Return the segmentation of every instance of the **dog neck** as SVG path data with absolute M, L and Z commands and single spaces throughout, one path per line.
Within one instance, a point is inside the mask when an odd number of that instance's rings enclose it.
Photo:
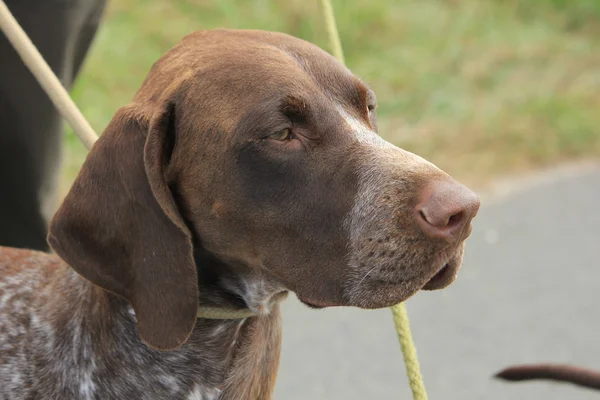
M 199 317 L 221 319 L 225 318 L 237 319 L 252 316 L 265 316 L 269 315 L 274 305 L 278 304 L 287 297 L 288 291 L 279 280 L 265 269 L 258 266 L 251 266 L 238 262 L 230 260 L 226 262 L 216 258 L 200 249 L 195 251 L 195 260 L 198 268 L 200 300 Z
M 176 399 L 199 398 L 224 400 L 229 399 L 269 399 L 274 388 L 279 361 L 281 334 L 279 302 L 282 292 L 273 292 L 259 275 L 245 276 L 234 279 L 234 275 L 219 277 L 220 287 L 201 286 L 202 299 L 208 306 L 220 309 L 250 312 L 256 316 L 233 319 L 211 319 L 199 318 L 189 340 L 177 350 L 163 352 L 152 349 L 139 339 L 134 311 L 126 301 L 91 284 L 67 266 L 57 271 L 56 278 L 40 303 L 38 317 L 32 323 L 32 329 L 37 333 L 30 338 L 40 342 L 30 348 L 41 350 L 34 356 L 47 372 L 38 374 L 47 382 L 38 382 L 41 388 L 50 388 L 64 398 L 95 398 L 95 393 L 104 393 L 107 398 L 169 398 Z M 259 298 L 260 287 L 265 297 Z

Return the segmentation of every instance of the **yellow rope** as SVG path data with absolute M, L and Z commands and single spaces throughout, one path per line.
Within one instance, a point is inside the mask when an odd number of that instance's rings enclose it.
M 416 348 L 412 339 L 407 312 L 404 304 L 400 303 L 392 307 L 394 321 L 405 363 L 410 386 L 414 400 L 427 400 L 427 396 L 416 352 Z M 331 0 L 321 0 L 322 7 L 329 39 L 331 50 L 334 56 L 344 64 L 344 60 L 339 33 L 337 28 Z
M 337 59 L 343 63 L 345 63 L 344 57 L 339 34 L 337 27 L 332 5 L 330 0 L 321 0 L 321 3 L 323 11 L 329 40 L 332 53 Z
M 216 307 L 206 306 L 199 306 L 197 314 L 197 318 L 208 319 L 243 319 L 257 316 L 257 314 L 248 309 L 232 309 Z
M 415 400 L 427 400 L 427 396 L 423 380 L 421 373 L 415 346 L 412 337 L 406 308 L 404 304 L 400 303 L 392 307 L 392 311 L 395 325 L 402 351 L 410 386 Z

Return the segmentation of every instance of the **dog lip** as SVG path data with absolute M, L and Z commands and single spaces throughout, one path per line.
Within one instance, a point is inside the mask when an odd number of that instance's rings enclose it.
M 308 301 L 301 299 L 303 298 L 298 297 L 298 300 L 303 304 L 307 306 L 312 309 L 322 309 L 326 307 L 314 304 Z
M 310 308 L 315 309 L 320 309 L 339 306 L 339 304 L 330 303 L 318 301 L 310 300 L 308 300 L 299 296 L 297 296 L 298 300 L 302 303 Z
M 455 279 L 453 279 L 456 272 L 456 268 L 453 264 L 453 260 L 451 260 L 442 265 L 442 266 L 438 272 L 423 286 L 422 290 L 436 290 L 444 288 L 450 284 Z

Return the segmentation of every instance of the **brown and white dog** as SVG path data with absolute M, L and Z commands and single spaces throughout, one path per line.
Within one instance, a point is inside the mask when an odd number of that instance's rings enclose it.
M 0 399 L 270 399 L 274 385 L 280 352 L 280 302 L 289 290 L 311 307 L 348 306 L 379 308 L 402 302 L 420 290 L 442 289 L 454 280 L 461 265 L 464 245 L 479 207 L 477 196 L 426 160 L 385 142 L 376 132 L 374 93 L 333 57 L 307 42 L 282 34 L 256 31 L 215 30 L 191 34 L 155 64 L 131 104 L 119 109 L 88 156 L 70 192 L 50 224 L 49 242 L 57 255 L 5 248 L 0 251 Z M 252 311 L 254 317 L 220 320 L 197 318 L 199 305 Z

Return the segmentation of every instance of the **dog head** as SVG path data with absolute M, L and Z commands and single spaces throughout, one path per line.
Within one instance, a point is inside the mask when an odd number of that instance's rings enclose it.
M 130 301 L 136 313 L 141 338 L 157 349 L 174 349 L 186 341 L 195 323 L 199 294 L 198 277 L 204 267 L 194 254 L 200 251 L 236 271 L 259 271 L 271 286 L 295 292 L 301 301 L 316 307 L 332 306 L 387 307 L 405 300 L 419 290 L 443 288 L 454 280 L 462 260 L 463 246 L 480 203 L 475 195 L 432 164 L 415 155 L 385 142 L 376 132 L 375 94 L 334 57 L 306 42 L 280 33 L 220 30 L 193 33 L 165 55 L 154 66 L 131 104 L 119 110 L 88 156 L 72 188 L 50 225 L 49 241 L 54 250 L 78 272 L 93 283 Z

